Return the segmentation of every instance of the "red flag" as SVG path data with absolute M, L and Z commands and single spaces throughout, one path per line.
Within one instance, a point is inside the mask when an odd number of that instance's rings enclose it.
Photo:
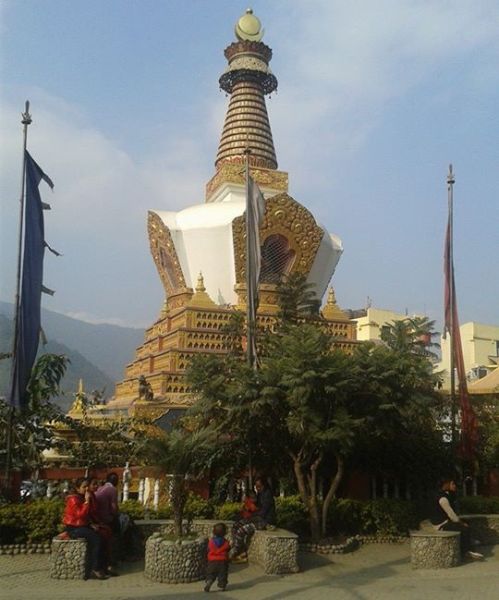
M 445 321 L 444 328 L 444 339 L 447 332 L 451 335 L 451 350 L 458 379 L 461 416 L 461 432 L 460 451 L 463 457 L 470 460 L 474 457 L 476 445 L 478 438 L 477 420 L 468 394 L 466 374 L 461 340 L 456 298 L 454 271 L 452 252 L 452 195 L 449 205 L 449 215 L 446 233 L 444 257 L 444 271 L 445 277 L 444 300 Z M 449 185 L 453 185 L 452 172 L 450 172 Z

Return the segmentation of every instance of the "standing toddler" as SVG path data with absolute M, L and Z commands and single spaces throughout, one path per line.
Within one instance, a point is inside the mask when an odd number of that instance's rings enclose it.
M 209 591 L 216 578 L 218 587 L 221 591 L 225 591 L 228 580 L 229 555 L 230 545 L 225 537 L 227 529 L 224 523 L 217 523 L 213 529 L 213 535 L 208 542 L 208 547 L 206 577 L 206 584 L 204 588 L 205 593 Z

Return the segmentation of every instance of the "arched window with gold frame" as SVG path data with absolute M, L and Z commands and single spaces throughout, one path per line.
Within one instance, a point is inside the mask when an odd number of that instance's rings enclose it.
M 261 259 L 260 282 L 263 283 L 278 284 L 281 280 L 283 275 L 289 274 L 295 258 L 295 251 L 290 246 L 289 241 L 284 235 L 276 233 L 268 236 L 264 241 L 261 247 Z

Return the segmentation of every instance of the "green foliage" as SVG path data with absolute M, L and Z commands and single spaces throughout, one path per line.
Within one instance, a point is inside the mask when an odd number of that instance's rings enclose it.
M 72 459 L 74 465 L 92 469 L 119 465 L 129 461 L 139 465 L 142 461 L 146 453 L 147 440 L 144 434 L 144 426 L 147 422 L 142 419 L 128 419 L 120 421 L 101 422 L 97 424 L 89 423 L 85 417 L 83 420 L 71 420 L 71 428 L 77 435 L 78 443 L 69 445 L 68 452 Z M 86 407 L 91 406 L 94 402 L 89 395 L 82 393 L 76 394 L 82 402 L 85 415 Z
M 282 324 L 292 323 L 296 324 L 300 320 L 319 317 L 320 301 L 317 297 L 312 284 L 308 283 L 306 274 L 295 272 L 283 277 L 277 288 L 278 296 L 279 312 L 278 316 Z
M 27 467 L 36 468 L 41 465 L 41 454 L 43 450 L 53 447 L 64 449 L 64 443 L 55 441 L 50 423 L 66 423 L 67 419 L 61 412 L 50 400 L 59 393 L 59 383 L 69 360 L 64 356 L 45 354 L 38 359 L 33 368 L 27 389 L 27 395 L 28 405 L 21 411 L 14 411 L 12 422 L 12 466 L 19 468 Z M 6 440 L 9 423 L 9 416 L 10 408 L 4 400 L 0 400 L 0 439 Z M 6 453 L 2 443 L 0 458 L 0 464 L 5 464 Z
M 418 355 L 433 360 L 437 360 L 438 356 L 433 349 L 439 348 L 439 344 L 433 341 L 433 337 L 439 335 L 434 330 L 435 321 L 430 320 L 426 317 L 421 317 L 415 316 L 392 322 L 382 327 L 381 332 L 381 340 L 385 342 L 389 348 L 400 353 L 410 353 L 414 355 Z
M 40 499 L 27 504 L 9 504 L 0 507 L 0 540 L 5 543 L 43 542 L 48 541 L 62 530 L 62 516 L 64 508 L 64 501 L 57 499 Z
M 239 516 L 241 509 L 242 504 L 239 502 L 226 502 L 222 504 L 215 507 L 214 512 L 214 518 L 218 519 L 222 521 L 229 520 L 236 520 Z
M 194 493 L 189 493 L 186 502 L 184 509 L 184 515 L 187 519 L 191 520 L 195 518 L 200 519 L 210 519 L 213 515 L 213 506 L 209 501 Z
M 170 503 L 166 502 L 158 504 L 158 509 L 156 512 L 152 511 L 149 513 L 153 519 L 155 514 L 157 519 L 171 519 L 173 516 L 173 509 Z
M 144 518 L 144 505 L 137 500 L 130 499 L 121 503 L 120 504 L 120 511 L 127 514 L 134 520 L 140 520 Z
M 420 519 L 415 503 L 400 500 L 390 499 L 379 499 L 370 501 L 364 506 L 362 517 L 362 528 L 365 533 L 374 533 L 384 535 L 404 535 L 408 533 L 410 529 L 417 529 Z
M 459 504 L 460 513 L 465 514 L 499 514 L 499 497 L 495 496 L 494 497 L 472 496 L 460 497 Z
M 328 509 L 328 524 L 329 522 L 328 532 L 339 534 L 354 535 L 363 531 L 363 513 L 365 502 L 343 498 L 333 499 Z
M 278 497 L 275 501 L 276 505 L 276 512 L 277 526 L 284 529 L 292 531 L 300 535 L 304 535 L 308 529 L 308 518 L 307 511 L 300 497 L 298 496 L 288 496 L 282 498 Z
M 415 502 L 391 499 L 378 499 L 365 502 L 347 499 L 337 499 L 332 502 L 329 508 L 329 520 L 332 532 L 352 535 L 357 534 L 386 535 L 405 535 L 412 529 L 417 529 L 421 519 L 421 515 Z

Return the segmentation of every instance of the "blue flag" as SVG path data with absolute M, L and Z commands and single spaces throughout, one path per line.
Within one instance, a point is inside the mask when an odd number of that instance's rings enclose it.
M 53 189 L 53 183 L 26 150 L 26 189 L 25 212 L 24 249 L 23 255 L 21 292 L 18 327 L 11 381 L 10 404 L 16 408 L 21 409 L 27 406 L 26 389 L 37 354 L 40 336 L 41 322 L 41 294 L 43 290 L 43 260 L 45 247 L 43 209 L 49 207 L 42 203 L 38 187 L 42 179 Z

